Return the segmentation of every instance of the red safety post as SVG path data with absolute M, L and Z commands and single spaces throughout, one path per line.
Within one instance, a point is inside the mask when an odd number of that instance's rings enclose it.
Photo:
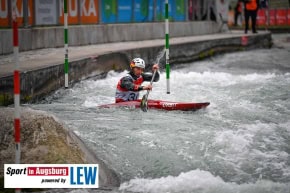
M 14 109 L 15 107 L 14 116 L 14 121 L 15 141 L 15 164 L 20 164 L 21 151 L 20 144 L 20 76 L 19 63 L 19 59 L 18 55 L 19 51 L 18 31 L 17 16 L 16 18 L 15 7 L 13 10 L 13 38 L 14 58 L 14 64 L 15 62 L 14 69 Z M 15 189 L 15 193 L 20 193 L 22 189 Z

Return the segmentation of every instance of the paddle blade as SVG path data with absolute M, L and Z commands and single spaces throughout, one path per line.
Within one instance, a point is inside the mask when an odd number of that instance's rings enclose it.
M 143 95 L 141 102 L 141 103 L 140 107 L 143 112 L 147 112 L 148 110 L 148 104 L 147 95 L 145 95 L 147 94 Z

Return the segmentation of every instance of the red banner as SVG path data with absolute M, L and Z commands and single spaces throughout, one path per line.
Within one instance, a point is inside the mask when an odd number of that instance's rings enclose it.
M 270 25 L 276 25 L 276 10 L 269 10 L 270 21 Z
M 288 20 L 288 25 L 290 25 L 290 9 L 288 9 L 288 18 L 287 16 Z
M 279 25 L 287 25 L 287 10 L 285 9 L 277 9 L 276 12 L 276 24 Z
M 261 9 L 258 11 L 257 20 L 257 25 L 266 25 L 267 22 L 266 21 L 267 17 L 266 19 L 266 13 L 265 9 Z

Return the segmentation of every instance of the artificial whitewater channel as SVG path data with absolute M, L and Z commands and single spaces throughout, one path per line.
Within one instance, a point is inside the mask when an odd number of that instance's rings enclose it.
M 289 193 L 290 187 L 290 46 L 283 46 L 278 44 L 274 48 L 232 53 L 218 56 L 202 61 L 179 65 L 171 70 L 171 95 L 166 94 L 166 82 L 165 73 L 161 73 L 160 81 L 154 84 L 149 98 L 185 102 L 211 102 L 210 106 L 203 110 L 192 112 L 149 110 L 146 114 L 139 109 L 97 109 L 98 105 L 114 102 L 115 87 L 118 81 L 126 72 L 109 72 L 106 78 L 99 80 L 90 79 L 79 82 L 69 89 L 65 90 L 61 89 L 38 104 L 28 105 L 34 109 L 40 109 L 53 114 L 65 123 L 71 130 L 75 131 L 96 154 L 100 158 L 120 176 L 121 182 L 121 187 L 106 192 L 140 192 L 161 193 L 165 192 L 226 193 L 240 192 L 255 193 Z M 71 192 L 88 192 L 84 189 Z

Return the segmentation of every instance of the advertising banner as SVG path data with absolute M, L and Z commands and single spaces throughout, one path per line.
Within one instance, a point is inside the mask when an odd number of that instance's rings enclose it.
M 165 17 L 165 0 L 157 0 L 156 7 L 156 17 L 157 21 L 164 21 Z M 171 21 L 173 20 L 172 9 L 173 4 L 173 0 L 168 0 L 168 11 L 169 16 L 168 16 Z
M 259 11 L 258 9 L 257 20 L 257 25 L 266 25 L 267 21 L 265 20 L 267 20 L 266 16 L 266 12 L 265 9 L 260 9 Z
M 133 20 L 133 0 L 118 0 L 118 14 L 117 21 L 121 23 L 125 23 L 132 22 Z
M 97 24 L 99 21 L 99 14 L 98 16 L 99 9 L 98 4 L 98 0 L 68 0 L 68 24 Z M 60 24 L 64 24 L 64 0 L 60 0 L 59 3 L 59 9 L 60 7 L 59 14 L 59 22 Z
M 58 24 L 57 13 L 57 0 L 35 0 L 35 24 L 38 25 L 54 25 Z
M 186 14 L 185 5 L 186 1 L 184 0 L 173 0 L 172 3 L 172 9 L 173 21 L 185 21 L 186 17 L 185 12 Z
M 153 21 L 153 10 L 154 12 L 153 5 L 153 0 L 134 0 L 134 21 L 137 22 L 146 22 Z
M 79 4 L 79 0 L 67 0 L 67 4 L 68 18 L 68 24 L 79 24 L 79 11 L 80 13 L 78 2 Z M 59 24 L 64 24 L 64 0 L 59 0 Z
M 81 6 L 81 24 L 95 24 L 99 23 L 99 4 L 98 0 L 82 0 L 81 3 L 80 8 Z
M 8 0 L 0 0 L 0 25 L 1 27 L 5 27 L 9 26 L 8 10 Z
M 12 18 L 12 13 L 13 12 L 9 11 L 9 6 L 8 4 L 9 2 L 11 7 L 15 7 L 14 13 L 16 14 L 17 21 L 19 26 L 21 26 L 24 24 L 23 19 L 24 15 L 23 10 L 23 0 L 14 0 L 10 1 L 6 0 L 0 0 L 0 27 L 10 27 L 11 25 L 9 22 L 9 18 Z M 28 0 L 28 23 L 29 25 L 33 25 L 33 0 Z
M 4 188 L 99 188 L 99 168 L 98 164 L 4 164 Z
M 101 3 L 102 8 L 101 11 L 101 17 L 102 23 L 116 23 L 117 19 L 117 0 L 102 0 Z
M 276 25 L 287 25 L 287 10 L 285 9 L 277 9 L 276 12 Z
M 269 10 L 269 14 L 270 20 L 269 25 L 276 25 L 276 10 Z
M 288 16 L 287 14 L 288 21 L 288 25 L 290 25 L 290 10 L 289 8 L 287 12 Z

